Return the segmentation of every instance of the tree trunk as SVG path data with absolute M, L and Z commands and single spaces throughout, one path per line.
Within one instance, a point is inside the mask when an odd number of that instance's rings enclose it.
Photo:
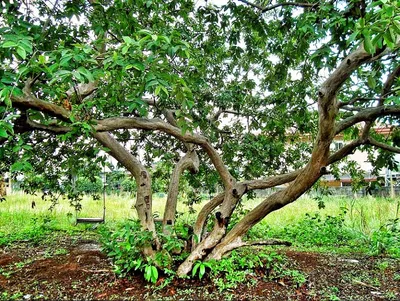
M 112 156 L 128 170 L 135 178 L 137 185 L 137 195 L 135 207 L 143 230 L 152 231 L 157 247 L 159 249 L 159 243 L 157 237 L 152 211 L 152 200 L 151 179 L 150 175 L 144 166 L 128 151 L 114 138 L 107 132 L 96 132 L 92 134 L 102 145 L 109 149 L 108 153 Z M 154 253 L 152 248 L 149 247 L 144 250 L 145 255 L 149 256 Z
M 173 226 L 175 222 L 177 203 L 178 194 L 179 190 L 179 181 L 181 176 L 183 172 L 187 169 L 194 173 L 197 173 L 199 169 L 199 159 L 197 154 L 195 150 L 191 149 L 182 157 L 176 165 L 172 173 L 169 186 L 167 199 L 163 220 L 163 231 L 165 234 L 169 234 L 169 227 Z
M 192 268 L 195 261 L 202 259 L 219 243 L 226 233 L 226 230 L 229 223 L 230 217 L 240 199 L 246 191 L 246 185 L 233 183 L 233 178 L 232 181 L 232 188 L 225 189 L 224 198 L 220 210 L 216 213 L 215 220 L 215 224 L 213 229 L 211 233 L 197 245 L 191 253 L 183 263 L 179 267 L 177 271 L 177 275 L 180 276 L 187 275 Z

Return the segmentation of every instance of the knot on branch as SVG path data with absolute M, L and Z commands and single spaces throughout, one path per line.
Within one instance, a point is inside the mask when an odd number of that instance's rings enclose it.
M 327 168 L 326 166 L 322 166 L 320 169 L 320 173 L 321 175 L 330 174 L 330 172 Z
M 219 227 L 223 227 L 228 225 L 230 220 L 230 218 L 228 217 L 223 218 L 225 217 L 223 217 L 221 212 L 216 212 L 216 214 L 215 214 Z

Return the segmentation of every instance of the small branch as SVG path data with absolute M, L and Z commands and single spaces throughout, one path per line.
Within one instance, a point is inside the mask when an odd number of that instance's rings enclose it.
M 255 8 L 259 9 L 261 12 L 261 14 L 279 7 L 288 6 L 307 7 L 314 7 L 318 6 L 318 3 L 306 3 L 288 2 L 280 3 L 273 5 L 265 7 L 263 7 L 254 3 L 244 0 L 238 0 L 238 1 L 248 5 Z
M 32 129 L 36 130 L 40 130 L 48 132 L 62 134 L 71 131 L 71 127 L 55 125 L 44 125 L 31 120 L 30 118 L 27 118 L 27 125 L 29 125 Z
M 378 141 L 373 138 L 369 137 L 371 138 L 368 138 L 367 144 L 380 148 L 384 150 L 400 154 L 400 148 L 398 147 L 391 146 L 389 145 Z
M 250 1 L 242 0 L 238 0 L 238 1 L 248 5 L 252 7 L 256 8 L 262 11 L 262 10 L 265 8 L 261 6 L 254 3 L 248 2 Z
M 391 93 L 391 89 L 395 81 L 400 75 L 400 65 L 391 73 L 390 73 L 383 87 L 381 97 L 379 101 L 379 105 L 383 105 L 384 100 L 386 95 L 388 95 Z
M 106 269 L 94 270 L 80 269 L 84 272 L 89 273 L 113 273 L 113 271 L 111 270 Z
M 357 284 L 373 289 L 379 291 L 379 288 L 373 286 L 363 282 L 357 280 L 353 280 L 354 283 Z
M 30 78 L 28 78 L 25 83 L 23 90 L 24 95 L 29 96 L 33 95 L 32 94 L 32 88 L 35 83 L 40 77 L 42 73 L 40 73 L 35 76 L 36 77 Z
M 75 85 L 69 89 L 66 93 L 66 95 L 70 98 L 74 95 L 75 95 L 81 100 L 82 100 L 93 93 L 97 88 L 97 81 L 94 82 L 84 83 L 83 84 Z
M 339 133 L 348 128 L 360 122 L 365 121 L 373 121 L 379 117 L 388 116 L 400 116 L 400 106 L 380 106 L 378 107 L 368 108 L 363 110 L 356 114 L 341 121 L 336 124 L 335 135 L 339 134 Z
M 341 110 L 342 109 L 346 111 L 350 111 L 354 112 L 354 111 L 358 112 L 362 110 L 361 108 L 352 107 L 348 106 L 341 106 Z
M 292 244 L 291 242 L 287 241 L 280 240 L 276 239 L 269 239 L 271 240 L 253 241 L 248 242 L 248 241 L 238 244 L 236 248 L 244 247 L 248 246 L 267 245 L 280 245 L 291 246 Z
M 376 101 L 380 100 L 380 98 L 366 98 L 358 97 L 353 99 L 348 102 L 340 102 L 338 103 L 338 107 L 341 108 L 343 107 L 352 105 L 357 102 L 361 102 Z
M 107 33 L 111 35 L 114 39 L 120 43 L 122 43 L 124 42 L 120 39 L 109 30 L 107 30 Z
M 286 3 L 282 3 L 276 4 L 265 8 L 260 12 L 264 13 L 268 11 L 272 10 L 279 7 L 286 6 L 306 7 L 314 7 L 318 6 L 318 3 L 304 3 L 288 2 L 284 2 Z

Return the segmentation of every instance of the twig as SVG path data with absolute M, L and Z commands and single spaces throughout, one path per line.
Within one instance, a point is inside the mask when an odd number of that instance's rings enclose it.
M 113 271 L 112 270 L 104 269 L 98 270 L 94 270 L 80 269 L 83 271 L 89 273 L 113 273 Z
M 248 5 L 256 8 L 260 10 L 261 12 L 261 14 L 279 7 L 286 6 L 309 7 L 314 7 L 318 6 L 318 3 L 307 3 L 289 2 L 279 3 L 277 4 L 265 7 L 263 7 L 254 3 L 244 0 L 237 0 L 240 2 L 244 3 Z
M 370 288 L 377 290 L 379 290 L 379 288 L 373 286 L 363 282 L 357 280 L 353 280 L 354 283 Z

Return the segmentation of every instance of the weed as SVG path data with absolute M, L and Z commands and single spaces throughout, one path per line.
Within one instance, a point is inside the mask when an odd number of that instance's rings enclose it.
M 113 259 L 115 267 L 115 274 L 123 276 L 134 271 L 138 271 L 143 273 L 146 280 L 152 283 L 156 283 L 159 276 L 159 268 L 165 272 L 171 274 L 170 268 L 176 258 L 171 255 L 176 251 L 181 251 L 184 245 L 182 240 L 172 235 L 160 234 L 162 249 L 156 253 L 153 259 L 148 258 L 143 256 L 142 252 L 143 248 L 150 247 L 155 243 L 152 232 L 146 231 L 142 231 L 138 221 L 129 220 L 118 225 L 113 229 L 106 226 L 100 227 L 101 241 L 103 245 L 103 250 Z M 181 254 L 178 258 L 183 259 Z
M 341 299 L 336 295 L 338 295 L 340 291 L 339 290 L 337 287 L 333 286 L 331 287 L 329 287 L 328 290 L 325 294 L 325 296 L 329 299 L 327 300 L 334 301 L 338 301 Z
M 385 254 L 391 256 L 395 258 L 400 258 L 400 219 L 391 220 L 383 226 L 378 230 L 373 232 L 371 236 L 366 238 L 366 242 L 369 248 L 369 253 L 372 255 L 378 255 Z
M 381 261 L 377 263 L 377 268 L 382 272 L 383 272 L 389 268 L 389 262 L 387 261 Z
M 396 293 L 392 291 L 389 291 L 385 293 L 385 299 L 388 300 L 397 300 L 397 295 Z
M 11 276 L 13 272 L 11 271 L 5 271 L 4 269 L 0 268 L 0 274 L 6 278 L 7 279 L 9 279 Z
M 28 262 L 17 262 L 16 264 L 15 262 L 15 267 L 19 268 L 23 268 L 27 263 Z
M 11 295 L 7 292 L 2 292 L 0 295 L 0 299 L 1 301 L 5 300 L 3 301 L 12 300 L 21 300 L 23 296 L 23 293 L 19 292 L 18 293 L 14 293 Z
M 194 266 L 192 270 L 192 277 L 194 277 L 198 270 L 199 279 L 203 279 L 201 278 L 205 275 L 206 269 L 207 268 L 212 269 L 212 265 L 208 262 L 197 261 Z
M 284 230 L 283 236 L 292 240 L 305 246 L 338 246 L 344 244 L 353 238 L 352 233 L 344 226 L 344 217 L 347 211 L 343 210 L 338 216 L 328 216 L 324 218 L 318 213 L 312 215 L 306 214 L 304 219 L 299 222 L 299 223 L 288 226 Z
M 64 255 L 68 254 L 68 250 L 64 248 L 59 248 L 61 249 L 57 249 L 54 253 L 56 255 Z
M 150 264 L 146 264 L 144 267 L 144 278 L 148 281 L 152 283 L 156 283 L 158 279 L 158 271 L 156 266 Z

